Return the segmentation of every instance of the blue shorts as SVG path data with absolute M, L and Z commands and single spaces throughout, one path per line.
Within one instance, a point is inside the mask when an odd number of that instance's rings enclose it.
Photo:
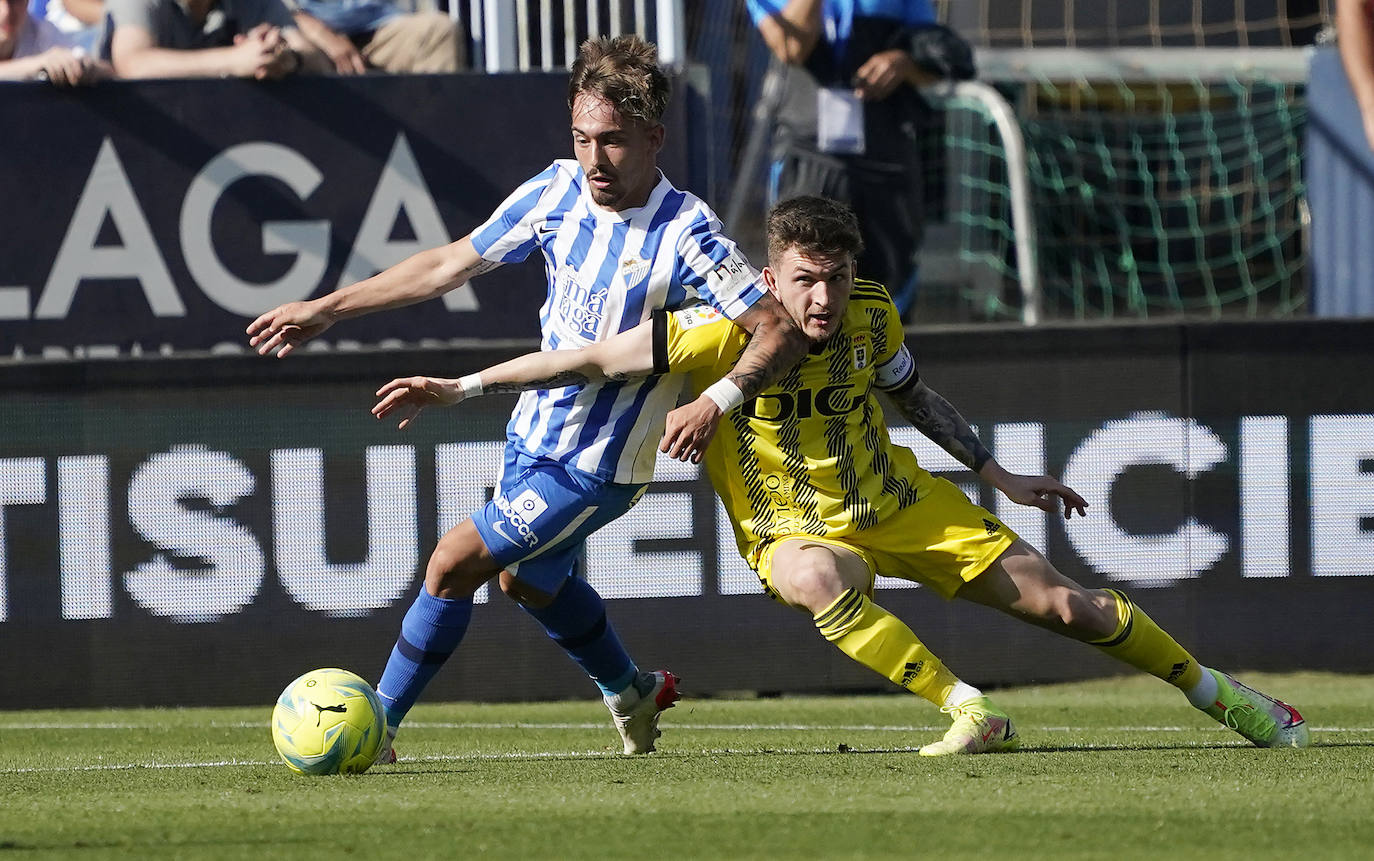
M 549 459 L 534 457 L 508 443 L 495 497 L 471 517 L 492 558 L 518 579 L 552 595 L 576 572 L 586 537 L 629 510 L 643 494 L 648 485 L 615 484 Z

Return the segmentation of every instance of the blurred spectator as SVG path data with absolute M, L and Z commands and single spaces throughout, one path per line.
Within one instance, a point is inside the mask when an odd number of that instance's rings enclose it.
M 1367 142 L 1374 150 L 1374 19 L 1371 15 L 1371 9 L 1366 0 L 1337 0 L 1337 41 L 1343 65 L 1361 115 Z
M 974 74 L 971 48 L 949 29 L 936 24 L 930 0 L 747 0 L 749 13 L 771 53 L 782 63 L 782 99 L 774 129 L 768 204 L 800 195 L 823 195 L 849 203 L 860 220 L 865 249 L 858 260 L 857 275 L 886 285 L 903 315 L 914 300 L 918 249 L 923 229 L 924 195 L 919 135 L 932 113 L 915 88 L 943 78 L 966 79 Z
M 92 59 L 49 21 L 29 16 L 26 0 L 0 0 L 0 80 L 48 80 L 57 85 L 68 86 L 91 83 L 111 74 L 110 66 Z
M 96 53 L 96 41 L 104 13 L 103 0 L 30 0 L 28 9 L 31 17 L 45 19 L 51 22 L 72 41 L 74 45 L 92 55 Z
M 294 9 L 296 21 L 302 32 L 330 58 L 339 74 L 360 74 L 371 68 L 396 73 L 452 73 L 467 67 L 465 38 L 461 24 L 440 11 L 406 12 L 391 0 L 289 0 Z
M 329 74 L 334 66 L 299 30 L 282 0 L 108 0 L 104 35 L 100 40 L 118 75 L 129 78 L 222 77 L 276 79 L 299 72 Z

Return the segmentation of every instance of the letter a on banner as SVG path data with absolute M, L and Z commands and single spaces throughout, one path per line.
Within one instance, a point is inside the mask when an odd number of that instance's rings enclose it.
M 343 287 L 368 277 L 418 252 L 448 244 L 451 237 L 441 218 L 404 133 L 398 134 L 361 224 L 349 258 L 342 272 L 338 287 Z M 445 305 L 452 311 L 478 310 L 475 294 L 470 286 L 466 285 L 444 296 Z M 414 240 L 395 240 L 391 238 L 398 216 L 404 210 L 415 235 Z
M 113 145 L 108 136 L 103 141 L 34 314 L 37 319 L 62 319 L 69 313 L 78 284 L 86 278 L 132 278 L 138 280 L 155 315 L 159 317 L 183 317 L 186 311 Z M 98 235 L 107 214 L 121 237 L 122 246 L 96 246 Z

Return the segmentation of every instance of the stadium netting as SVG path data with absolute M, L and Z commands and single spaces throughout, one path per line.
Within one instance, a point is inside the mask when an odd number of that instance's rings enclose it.
M 1255 71 L 1245 77 L 1176 67 L 1197 52 L 1172 57 L 1166 52 L 1151 52 L 1159 66 L 1109 78 L 1060 79 L 1050 70 L 1023 69 L 1019 81 L 993 81 L 1012 105 L 1024 144 L 1031 225 L 1017 225 L 1013 214 L 1006 144 L 984 102 L 952 94 L 940 101 L 944 109 L 941 217 L 956 230 L 952 238 L 958 261 L 957 291 L 974 319 L 1020 319 L 1023 302 L 1015 231 L 1030 229 L 1043 319 L 1145 318 L 1171 315 L 1281 317 L 1303 310 L 1306 301 L 1302 141 L 1306 113 L 1301 83 Z

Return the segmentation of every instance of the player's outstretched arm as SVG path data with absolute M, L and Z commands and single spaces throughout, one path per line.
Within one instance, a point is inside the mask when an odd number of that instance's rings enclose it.
M 1061 499 L 1066 519 L 1076 512 L 1083 517 L 1088 504 L 1078 493 L 1050 476 L 1029 476 L 1011 473 L 1001 467 L 964 418 L 946 399 L 930 388 L 918 376 L 912 384 L 888 393 L 900 412 L 920 431 L 956 459 L 996 487 L 1014 502 L 1039 508 L 1052 513 L 1058 510 Z
M 480 394 L 521 391 L 647 376 L 653 371 L 653 350 L 652 321 L 646 321 L 635 328 L 599 343 L 575 350 L 536 351 L 457 379 L 418 376 L 394 379 L 380 388 L 376 394 L 380 401 L 371 410 L 378 419 L 398 418 L 398 428 L 405 429 L 426 406 L 449 406 Z
M 263 314 L 248 326 L 249 344 L 261 355 L 284 357 L 340 320 L 382 310 L 406 306 L 439 296 L 464 284 L 472 278 L 499 265 L 482 259 L 467 236 L 451 244 L 417 253 L 372 277 L 313 300 L 287 303 Z
M 699 463 L 715 431 L 720 418 L 726 410 L 754 397 L 803 359 L 809 347 L 806 336 L 772 295 L 765 293 L 763 297 L 733 321 L 752 335 L 735 368 L 695 400 L 668 413 L 660 450 L 679 460 Z

